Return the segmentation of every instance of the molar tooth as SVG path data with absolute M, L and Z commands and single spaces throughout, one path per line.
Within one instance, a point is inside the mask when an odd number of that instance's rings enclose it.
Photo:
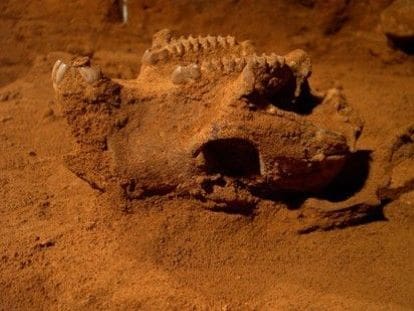
M 180 56 L 182 56 L 184 53 L 184 47 L 182 43 L 180 42 L 179 41 L 176 45 L 177 50 L 177 54 Z
M 78 70 L 79 72 L 82 76 L 85 81 L 89 83 L 92 83 L 100 79 L 101 74 L 99 69 L 90 67 L 79 67 Z
M 227 43 L 224 37 L 220 36 L 218 36 L 217 39 L 218 44 L 223 48 L 226 48 L 227 44 Z
M 201 46 L 202 48 L 202 49 L 206 50 L 210 47 L 209 46 L 207 39 L 200 36 L 199 36 L 197 40 Z
M 188 39 L 193 51 L 196 52 L 200 51 L 199 50 L 199 44 L 198 40 L 194 38 L 191 36 L 190 35 L 189 39 Z
M 151 51 L 147 49 L 144 53 L 141 60 L 143 64 L 155 65 L 154 64 L 156 63 L 156 59 L 155 55 Z
M 209 35 L 207 36 L 207 40 L 211 47 L 214 49 L 217 47 L 217 38 Z
M 175 70 L 173 72 L 171 78 L 173 83 L 176 84 L 180 84 L 185 83 L 185 74 L 183 68 L 183 66 L 177 66 Z
M 199 79 L 201 75 L 199 66 L 196 64 L 191 64 L 187 66 L 177 66 L 173 72 L 171 78 L 173 83 L 176 84 L 181 84 L 185 83 Z
M 262 54 L 262 56 L 258 56 L 256 59 L 259 66 L 262 67 L 266 67 L 267 64 L 265 54 Z
M 246 64 L 246 60 L 243 58 L 235 58 L 235 70 L 239 72 L 242 71 Z
M 212 63 L 212 67 L 216 70 L 220 70 L 220 72 L 223 68 L 222 65 L 223 65 L 220 60 L 214 59 L 210 62 Z
M 276 56 L 277 61 L 281 66 L 282 68 L 285 64 L 285 58 L 281 56 L 277 55 Z
M 236 43 L 235 37 L 229 36 L 227 36 L 226 39 L 227 42 L 230 46 L 231 47 L 237 44 Z
M 234 71 L 235 63 L 233 59 L 230 59 L 226 57 L 223 57 L 222 62 L 224 69 L 224 70 L 226 73 L 230 73 Z
M 189 52 L 191 48 L 190 42 L 188 40 L 184 40 L 183 39 L 182 44 L 184 47 L 185 52 Z
M 275 67 L 278 65 L 278 61 L 277 56 L 275 53 L 272 53 L 271 55 L 267 57 L 267 61 L 270 66 Z
M 197 64 L 192 64 L 188 66 L 187 65 L 189 76 L 192 79 L 197 80 L 199 79 L 201 75 L 200 68 Z
M 165 60 L 169 58 L 169 53 L 168 49 L 162 49 L 162 50 L 157 53 L 156 52 L 157 60 Z

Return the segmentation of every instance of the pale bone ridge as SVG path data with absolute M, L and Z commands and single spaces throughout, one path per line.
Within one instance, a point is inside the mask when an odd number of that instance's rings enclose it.
M 253 47 L 249 41 L 245 41 L 240 43 L 233 36 L 212 36 L 208 35 L 204 37 L 200 36 L 196 37 L 191 36 L 187 37 L 174 38 L 170 30 L 164 29 L 154 35 L 152 47 L 150 49 L 146 50 L 142 58 L 142 63 L 148 65 L 156 65 L 160 62 L 166 62 L 173 59 L 179 59 L 188 56 L 196 61 L 201 57 L 220 51 L 224 53 L 242 56 L 246 56 L 253 51 Z
M 254 52 L 254 48 L 248 40 L 240 43 L 232 36 L 209 36 L 196 38 L 192 36 L 175 38 L 170 30 L 164 29 L 154 35 L 152 47 L 144 52 L 142 59 L 143 66 L 156 67 L 161 66 L 171 73 L 171 77 L 174 84 L 180 84 L 199 79 L 201 74 L 218 78 L 226 75 L 241 74 L 243 87 L 241 92 L 245 94 L 254 90 L 254 85 L 259 85 L 271 92 L 273 88 L 277 88 L 278 81 L 286 79 L 281 69 L 289 70 L 296 79 L 295 97 L 299 96 L 303 85 L 311 73 L 311 61 L 309 55 L 302 50 L 295 50 L 283 56 L 277 55 L 275 53 L 258 55 Z M 183 67 L 195 64 L 199 66 L 196 78 L 191 78 L 188 70 Z

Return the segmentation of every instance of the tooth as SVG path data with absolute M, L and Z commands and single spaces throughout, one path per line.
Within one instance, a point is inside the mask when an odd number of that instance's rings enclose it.
M 236 58 L 235 61 L 236 65 L 235 66 L 235 70 L 239 72 L 242 71 L 246 64 L 246 62 L 244 58 Z
M 147 64 L 154 65 L 156 62 L 156 58 L 152 52 L 150 50 L 146 50 L 143 55 L 142 58 L 142 63 Z
M 210 45 L 213 49 L 215 49 L 217 45 L 217 41 L 216 37 L 215 37 L 208 35 L 207 38 L 207 40 Z
M 195 64 L 191 64 L 187 66 L 177 66 L 175 70 L 173 71 L 171 79 L 174 84 L 181 84 L 192 81 L 193 80 L 197 80 L 199 79 L 201 75 L 199 66 Z
M 176 46 L 177 50 L 177 54 L 180 56 L 182 56 L 184 53 L 184 47 L 182 43 L 180 42 L 178 42 Z
M 217 41 L 222 48 L 226 48 L 227 44 L 227 43 L 224 37 L 220 36 L 218 36 L 217 39 Z
M 198 52 L 199 48 L 199 44 L 198 40 L 194 38 L 191 35 L 188 40 L 189 40 L 190 44 L 191 45 L 194 52 Z
M 227 43 L 231 46 L 234 46 L 236 43 L 235 37 L 229 36 L 227 36 L 226 39 Z
M 265 68 L 267 64 L 266 63 L 266 58 L 264 53 L 262 56 L 257 57 L 257 59 L 256 59 L 258 64 L 260 67 L 264 67 Z
M 222 58 L 222 62 L 224 69 L 225 73 L 230 73 L 234 71 L 235 63 L 233 59 L 230 59 L 226 57 L 224 57 Z
M 277 55 L 274 53 L 273 53 L 268 57 L 267 58 L 268 64 L 273 67 L 276 67 L 278 63 Z
M 82 76 L 85 81 L 89 83 L 92 83 L 100 79 L 100 75 L 101 77 L 100 70 L 94 68 L 88 67 L 79 67 L 78 70 L 79 72 Z
M 53 82 L 56 84 L 59 84 L 62 80 L 66 71 L 67 71 L 68 67 L 65 63 L 62 62 L 58 67 L 56 70 L 54 80 Z
M 241 74 L 244 82 L 245 84 L 246 91 L 250 92 L 251 91 L 254 89 L 255 77 L 254 71 L 252 69 L 249 63 L 243 70 Z
M 197 64 L 192 64 L 186 67 L 186 71 L 188 78 L 192 79 L 193 80 L 197 80 L 199 79 L 201 75 L 200 68 Z
M 185 74 L 183 72 L 183 67 L 181 66 L 177 66 L 175 70 L 173 72 L 171 78 L 173 83 L 176 84 L 181 84 L 185 82 Z
M 57 60 L 54 65 L 52 71 L 52 81 L 56 80 L 55 79 L 56 73 L 56 71 L 62 63 L 62 61 L 61 60 Z
M 198 41 L 202 48 L 203 49 L 207 50 L 209 47 L 209 45 L 207 39 L 200 36 L 198 37 Z
M 183 40 L 182 43 L 184 47 L 185 51 L 186 52 L 190 51 L 191 48 L 190 43 L 188 40 Z
M 276 58 L 281 67 L 283 67 L 285 64 L 285 58 L 281 56 L 276 55 Z
M 222 64 L 220 60 L 213 59 L 211 62 L 212 62 L 212 65 L 215 70 L 222 70 Z
M 156 54 L 157 58 L 157 60 L 165 60 L 169 58 L 169 53 L 168 49 L 163 49 Z

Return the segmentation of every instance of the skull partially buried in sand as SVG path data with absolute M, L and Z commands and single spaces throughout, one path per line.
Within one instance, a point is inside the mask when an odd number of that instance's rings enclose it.
M 250 42 L 238 42 L 232 37 L 201 37 L 175 38 L 169 30 L 162 30 L 154 36 L 152 47 L 144 53 L 139 77 L 134 80 L 111 80 L 100 73 L 99 69 L 92 67 L 88 58 L 76 58 L 69 64 L 58 61 L 53 69 L 52 77 L 57 96 L 77 142 L 77 151 L 65 159 L 70 169 L 97 189 L 121 193 L 128 200 L 142 199 L 152 196 L 171 195 L 199 200 L 210 209 L 222 209 L 255 205 L 259 200 L 295 193 L 311 195 L 323 191 L 342 170 L 346 161 L 354 151 L 355 143 L 362 129 L 362 122 L 346 102 L 340 91 L 335 89 L 318 96 L 311 92 L 308 81 L 311 71 L 310 58 L 303 50 L 296 50 L 282 57 L 274 54 L 257 56 Z

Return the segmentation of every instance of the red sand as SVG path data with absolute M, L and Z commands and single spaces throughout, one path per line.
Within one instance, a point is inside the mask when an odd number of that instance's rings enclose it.
M 295 48 L 305 49 L 312 56 L 313 66 L 312 87 L 323 90 L 333 86 L 342 87 L 349 101 L 365 121 L 364 131 L 358 143 L 359 150 L 372 150 L 373 162 L 382 164 L 397 136 L 414 123 L 414 57 L 389 48 L 378 24 L 380 12 L 391 1 L 178 1 L 130 1 L 130 22 L 122 26 L 111 1 L 63 1 L 51 0 L 40 3 L 33 1 L 3 1 L 0 5 L 1 43 L 0 64 L 0 193 L 3 199 L 0 205 L 0 310 L 53 309 L 236 310 L 308 310 L 357 309 L 380 310 L 409 310 L 414 308 L 413 253 L 414 193 L 408 182 L 414 176 L 410 144 L 398 149 L 393 158 L 396 167 L 392 176 L 393 186 L 406 185 L 402 192 L 392 191 L 392 201 L 384 206 L 385 219 L 343 229 L 299 235 L 290 231 L 291 213 L 264 207 L 254 218 L 235 214 L 213 213 L 190 201 L 157 197 L 142 201 L 129 212 L 120 209 L 111 198 L 94 190 L 65 167 L 63 157 L 74 149 L 75 142 L 56 102 L 50 79 L 51 68 L 56 59 L 70 56 L 61 52 L 90 55 L 106 74 L 115 78 L 133 78 L 137 76 L 143 51 L 148 47 L 155 31 L 167 27 L 185 34 L 235 34 L 240 40 L 253 39 L 259 50 L 283 54 Z

